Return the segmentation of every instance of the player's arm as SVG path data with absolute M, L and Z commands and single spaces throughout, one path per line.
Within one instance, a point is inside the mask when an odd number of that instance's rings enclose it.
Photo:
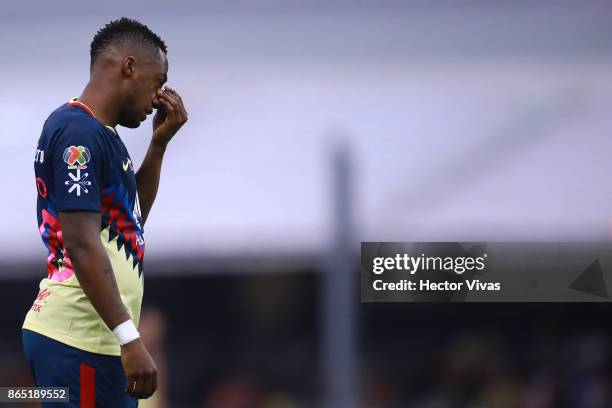
M 65 248 L 75 268 L 75 274 L 83 290 L 102 319 L 111 330 L 131 318 L 121 299 L 111 264 L 101 242 L 99 233 L 101 221 L 101 215 L 97 212 L 60 212 L 60 218 Z
M 72 262 L 77 280 L 96 311 L 108 327 L 112 330 L 131 318 L 120 296 L 111 263 L 102 245 L 99 234 L 101 219 L 100 212 L 60 212 L 60 219 L 65 248 Z M 157 386 L 156 373 L 157 369 L 153 360 L 139 338 L 121 346 L 122 360 L 128 381 L 127 391 L 137 398 L 146 398 L 153 394 Z
M 167 145 L 176 133 L 187 120 L 188 116 L 180 96 L 177 92 L 167 86 L 163 91 L 159 90 L 157 95 L 155 104 L 157 109 L 153 122 L 153 135 L 148 149 L 144 159 L 139 169 L 136 174 L 137 187 L 143 222 L 145 222 L 155 199 L 158 189 L 161 171 L 162 162 Z

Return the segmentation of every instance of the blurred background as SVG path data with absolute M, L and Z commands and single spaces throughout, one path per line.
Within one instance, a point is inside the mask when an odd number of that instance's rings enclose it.
M 612 407 L 611 308 L 606 304 L 375 304 L 359 303 L 359 241 L 610 241 L 612 225 L 612 3 L 605 1 L 347 1 L 105 1 L 91 4 L 62 0 L 52 2 L 1 1 L 0 6 L 0 71 L 3 81 L 0 102 L 0 147 L 1 213 L 5 215 L 0 250 L 0 386 L 32 384 L 20 346 L 20 326 L 44 276 L 46 253 L 37 230 L 33 155 L 43 122 L 52 110 L 81 92 L 88 79 L 89 45 L 97 29 L 120 16 L 136 18 L 158 33 L 168 44 L 169 84 L 181 94 L 191 116 L 167 150 L 158 197 L 146 227 L 145 308 L 140 328 L 161 367 L 162 386 L 154 399 L 140 403 L 144 407 L 372 407 L 477 408 Z M 151 133 L 150 119 L 138 129 L 118 129 L 135 163 L 142 161 Z

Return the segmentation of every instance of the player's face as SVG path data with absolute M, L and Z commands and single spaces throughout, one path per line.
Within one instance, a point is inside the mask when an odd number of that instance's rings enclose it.
M 135 74 L 131 79 L 124 100 L 124 105 L 120 115 L 119 124 L 129 128 L 137 128 L 157 106 L 156 95 L 166 81 L 167 77 L 168 64 L 165 56 L 160 49 L 158 59 L 153 59 L 139 64 L 135 70 Z

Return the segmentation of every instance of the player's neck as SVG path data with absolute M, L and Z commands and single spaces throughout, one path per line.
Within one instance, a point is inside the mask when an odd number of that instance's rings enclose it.
M 117 125 L 119 112 L 117 110 L 114 96 L 103 87 L 97 86 L 90 81 L 77 100 L 84 104 L 92 110 L 96 118 L 102 123 L 107 126 L 116 127 Z

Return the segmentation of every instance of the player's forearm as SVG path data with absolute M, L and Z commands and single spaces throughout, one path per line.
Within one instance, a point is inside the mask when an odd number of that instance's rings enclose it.
M 111 330 L 131 318 L 121 299 L 111 264 L 100 242 L 90 242 L 84 240 L 65 246 L 72 261 L 76 276 L 84 292 L 101 318 Z
M 147 218 L 157 194 L 161 172 L 163 157 L 165 152 L 166 146 L 151 142 L 144 159 L 136 175 L 137 188 L 138 192 L 142 218 L 144 223 Z

